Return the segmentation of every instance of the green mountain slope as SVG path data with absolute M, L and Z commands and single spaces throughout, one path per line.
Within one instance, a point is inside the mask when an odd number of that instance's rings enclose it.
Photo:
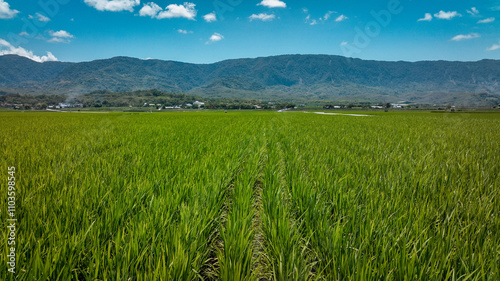
M 37 90 L 44 92 L 67 93 L 82 93 L 95 90 L 126 91 L 156 88 L 163 91 L 192 93 L 200 96 L 221 97 L 236 97 L 291 100 L 297 101 L 318 100 L 396 101 L 402 99 L 425 103 L 441 102 L 494 103 L 500 98 L 500 60 L 486 60 L 471 62 L 427 61 L 417 62 L 396 62 L 368 61 L 337 56 L 319 55 L 284 55 L 264 58 L 228 60 L 212 64 L 195 64 L 156 60 L 143 60 L 126 57 L 117 57 L 109 59 L 78 63 L 66 63 L 56 62 L 40 64 L 21 57 L 11 56 L 0 56 L 0 87 Z
M 68 66 L 72 65 L 72 63 L 56 62 L 51 62 L 39 63 L 24 57 L 22 57 L 15 55 L 4 55 L 0 57 L 0 86 L 16 86 L 20 83 L 33 82 L 39 82 L 48 80 L 63 72 Z

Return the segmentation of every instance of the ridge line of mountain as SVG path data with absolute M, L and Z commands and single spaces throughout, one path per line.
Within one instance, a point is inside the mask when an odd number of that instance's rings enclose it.
M 85 62 L 52 62 L 38 63 L 26 58 L 13 55 L 0 56 L 0 88 L 36 93 L 78 94 L 98 90 L 107 90 L 115 92 L 152 89 L 175 93 L 187 93 L 208 97 L 221 97 L 283 100 L 288 101 L 329 101 L 342 100 L 365 101 L 385 101 L 392 102 L 402 100 L 425 103 L 449 102 L 468 104 L 496 104 L 500 95 L 500 60 L 486 59 L 472 62 L 456 61 L 419 61 L 415 62 L 366 60 L 330 55 L 284 55 L 265 57 L 223 60 L 219 62 L 207 64 L 199 64 L 153 59 L 144 59 L 122 56 Z

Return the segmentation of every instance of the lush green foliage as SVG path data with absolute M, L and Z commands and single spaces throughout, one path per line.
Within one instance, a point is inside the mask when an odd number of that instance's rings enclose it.
M 171 106 L 184 105 L 188 103 L 192 103 L 198 100 L 202 101 L 202 98 L 191 95 L 167 93 L 154 89 L 150 90 L 146 90 L 117 93 L 108 91 L 96 91 L 89 93 L 75 96 L 69 99 L 73 102 L 80 103 L 87 107 L 103 106 L 108 107 L 125 107 L 132 106 L 137 107 L 146 104 L 160 104 L 164 106 Z
M 39 81 L 37 82 L 46 81 L 53 78 L 63 71 L 66 67 L 71 65 L 71 63 L 59 62 L 51 62 L 39 63 L 27 58 L 14 55 L 2 55 L 0 58 L 0 85 L 5 86 L 11 86 L 24 84 L 25 87 L 29 87 L 38 88 L 35 83 L 32 84 L 28 82 Z
M 66 101 L 68 96 L 60 95 L 44 95 L 46 94 L 38 95 L 32 95 L 10 94 L 6 94 L 4 95 L 0 95 L 0 105 L 4 105 L 6 107 L 11 107 L 15 104 L 21 104 L 30 108 L 33 107 L 41 107 L 39 108 L 45 107 L 45 108 L 49 105 L 57 105 Z
M 410 63 L 398 62 L 368 61 L 337 56 L 317 55 L 284 55 L 261 58 L 228 60 L 211 64 L 194 64 L 156 60 L 145 60 L 123 57 L 77 63 L 67 63 L 55 62 L 39 64 L 22 57 L 8 56 L 0 56 L 0 86 L 33 90 L 42 93 L 84 93 L 96 90 L 106 90 L 116 92 L 155 88 L 166 92 L 187 93 L 199 96 L 217 98 L 241 98 L 271 100 L 293 102 L 327 101 L 364 102 L 395 102 L 406 100 L 421 104 L 494 105 L 500 103 L 500 88 L 497 83 L 500 79 L 500 60 L 484 60 L 476 62 L 460 62 L 430 61 Z
M 0 204 L 2 229 L 6 229 L 7 194 L 6 190 L 7 166 L 17 166 L 17 280 L 418 280 L 500 280 L 500 115 L 493 113 L 476 114 L 456 113 L 382 113 L 369 117 L 317 115 L 298 112 L 229 112 L 129 114 L 123 113 L 1 113 L 0 166 L 2 173 Z M 4 253 L 0 258 L 0 280 L 15 280 L 8 271 Z M 7 232 L 2 230 L 0 245 L 6 254 Z
M 107 107 L 143 107 L 152 104 L 158 108 L 160 104 L 162 107 L 181 106 L 186 107 L 186 104 L 192 104 L 196 101 L 201 101 L 205 102 L 204 108 L 213 109 L 255 109 L 256 104 L 263 109 L 269 109 L 273 106 L 279 109 L 295 107 L 295 104 L 288 102 L 282 102 L 270 104 L 261 100 L 242 99 L 232 98 L 204 98 L 186 94 L 167 93 L 154 89 L 115 93 L 108 91 L 95 91 L 85 94 L 63 95 L 48 95 L 44 94 L 40 95 L 18 94 L 0 94 L 0 106 L 10 108 L 19 105 L 24 109 L 44 109 L 51 105 L 56 106 L 60 103 L 78 104 L 84 107 L 94 108 Z

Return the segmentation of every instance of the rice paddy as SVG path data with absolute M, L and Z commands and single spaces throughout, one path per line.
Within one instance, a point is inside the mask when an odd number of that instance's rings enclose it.
M 2 175 L 0 198 L 1 232 L 0 280 L 464 280 L 500 280 L 500 114 L 403 112 L 369 113 L 370 117 L 318 114 L 235 111 L 225 114 L 221 112 L 84 114 L 47 112 L 1 113 L 0 168 Z M 16 274 L 8 272 L 8 169 L 16 166 Z

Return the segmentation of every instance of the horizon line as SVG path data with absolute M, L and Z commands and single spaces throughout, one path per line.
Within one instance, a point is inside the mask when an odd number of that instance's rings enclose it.
M 374 61 L 372 62 L 407 63 L 432 62 L 461 62 L 465 63 L 469 62 L 492 61 L 500 61 L 499 59 L 495 59 L 485 58 L 478 60 L 447 60 L 443 59 L 433 60 L 417 60 L 413 61 L 407 60 L 383 60 L 367 59 L 352 57 L 347 57 L 339 55 L 325 54 L 303 54 L 298 53 L 294 54 L 284 54 L 252 57 L 230 58 L 208 63 L 188 62 L 183 61 L 179 60 L 168 59 L 148 58 L 141 58 L 130 56 L 123 55 L 119 55 L 107 58 L 97 58 L 92 60 L 74 61 L 62 61 L 58 60 L 54 61 L 46 61 L 40 62 L 33 59 L 29 57 L 16 54 L 0 54 L 0 57 L 5 56 L 21 57 L 32 61 L 36 63 L 40 63 L 42 64 L 46 62 L 58 63 L 72 63 L 72 64 L 93 62 L 98 61 L 110 60 L 120 58 L 125 58 L 138 60 L 145 61 L 153 61 L 174 62 L 187 64 L 200 65 L 208 65 L 215 64 L 227 61 L 238 60 L 253 60 L 257 59 L 278 57 L 293 56 L 323 56 L 343 58 L 347 60 Z

